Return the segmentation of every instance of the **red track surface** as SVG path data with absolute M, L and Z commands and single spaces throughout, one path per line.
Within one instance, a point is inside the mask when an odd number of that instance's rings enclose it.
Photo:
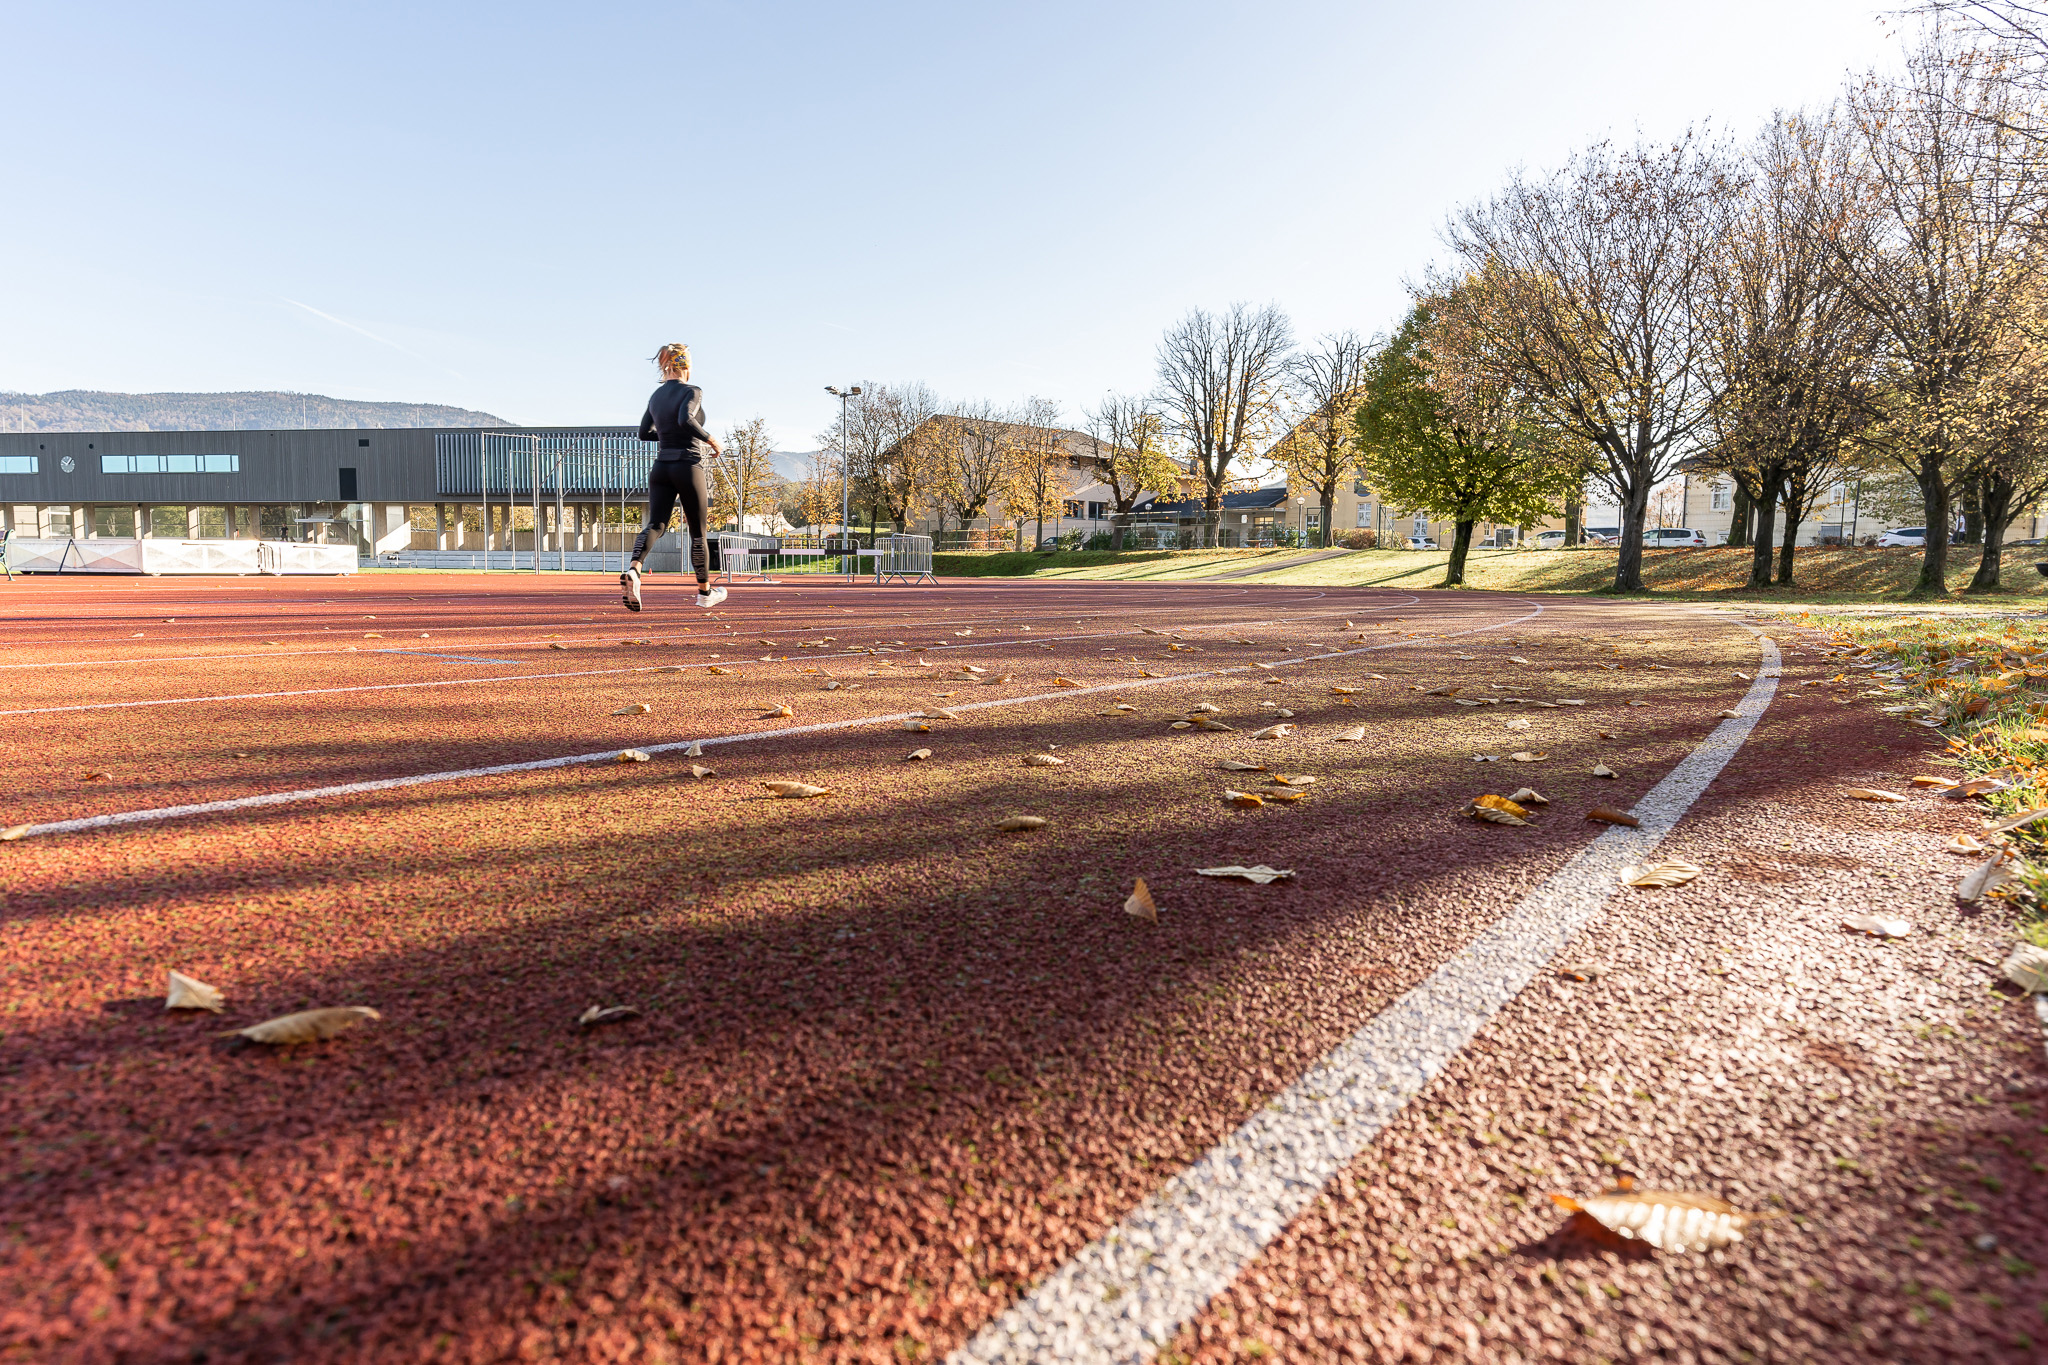
M 1458 594 L 1107 585 L 744 589 L 713 619 L 656 590 L 638 618 L 592 581 L 420 576 L 334 583 L 30 580 L 0 599 L 0 706 L 13 759 L 4 824 L 36 823 L 1048 694 L 904 733 L 894 721 L 707 747 L 717 778 L 693 783 L 680 756 L 455 781 L 1 844 L 6 1026 L 0 1059 L 0 1348 L 32 1361 L 893 1359 L 954 1346 L 1440 962 L 1592 836 L 1585 807 L 1630 804 L 1711 728 L 1757 657 L 1749 634 L 1706 616 L 1562 602 Z M 1319 1235 L 1357 1256 L 1349 1227 L 1291 1232 L 1232 1321 L 1197 1325 L 1186 1346 L 1391 1358 L 1433 1339 L 1463 1350 L 1473 1270 L 1433 1322 L 1356 1268 L 1343 1294 L 1318 1286 Z M 1923 760 L 1862 710 L 1789 687 L 1768 722 L 1789 727 L 1737 757 L 1701 814 L 1778 812 L 1720 847 L 1762 848 L 1839 773 L 1883 774 Z M 1592 1055 L 1607 1036 L 1573 1004 L 1532 1028 L 1544 1039 L 1431 1092 L 1454 1110 L 1523 1084 L 1536 1094 L 1582 1069 L 1517 1062 L 1555 1044 Z M 305 1007 L 373 1004 L 385 1018 L 331 1043 L 280 1053 L 228 1046 L 215 1032 Z M 1222 757 L 1248 756 L 1320 779 L 1298 807 L 1225 808 Z M 1528 781 L 1555 803 L 1538 828 L 1507 831 L 1458 816 L 1470 796 Z M 1901 1317 L 1892 1352 L 2001 1347 L 2018 1328 Z M 1824 1150 L 1778 1180 L 1752 1162 L 1722 1162 L 1720 1194 L 1751 1205 L 1833 1170 Z M 1687 1291 L 1751 1350 L 1781 1326 L 1734 1297 L 1728 1270 Z M 1964 1086 L 2039 1085 L 2014 1055 L 1952 1060 L 1940 1102 L 1967 1116 Z M 1725 877 L 1660 901 L 1713 925 L 1754 909 L 1753 887 Z M 2005 1193 L 2007 1250 L 2048 1265 L 2038 1183 Z M 166 968 L 219 985 L 229 1012 L 195 1018 L 160 1011 Z M 1586 698 L 1583 709 L 1464 708 L 1414 690 L 1450 682 L 1495 695 Z M 1851 811 L 1878 836 L 1961 827 L 1961 811 L 1917 804 L 1906 817 Z M 1418 1220 L 1465 1198 L 1440 1159 L 1402 1196 Z M 1193 868 L 1236 862 L 1298 868 L 1296 881 L 1264 888 L 1195 877 Z M 1375 646 L 1373 653 L 1212 679 L 1138 679 Z M 1168 721 L 1210 699 L 1239 734 L 1172 733 Z M 590 1003 L 638 1005 L 641 1020 L 580 1034 L 573 1019 Z M 1836 1252 L 1788 1239 L 1758 1244 L 1809 1275 Z M 1296 738 L 1253 742 L 1264 702 L 1295 709 Z M 828 799 L 773 801 L 755 784 L 786 777 L 832 787 Z M 1139 875 L 1163 907 L 1156 928 L 1117 909 Z M 1315 1309 L 1252 1334 L 1248 1318 L 1320 1295 Z M 1567 1344 L 1519 1350 L 1594 1358 L 1599 1324 Z M 1541 764 L 1474 764 L 1472 752 L 1548 751 Z M 1514 1189 L 1562 1188 L 1555 1154 Z M 1038 834 L 996 834 L 1010 813 L 1048 816 Z M 1013 682 L 981 688 L 951 672 L 968 661 Z M 924 648 L 852 657 L 813 657 L 899 640 Z M 1185 628 L 1186 653 L 1138 628 Z M 1054 675 L 1114 690 L 1061 696 Z M 1992 1006 L 2001 1047 L 2026 1034 Z M 1019 765 L 1052 744 L 1065 767 Z M 829 693 L 811 665 L 860 686 Z M 1368 743 L 1329 742 L 1362 722 Z

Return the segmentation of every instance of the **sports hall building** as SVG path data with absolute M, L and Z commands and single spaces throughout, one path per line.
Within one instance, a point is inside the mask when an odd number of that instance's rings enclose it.
M 115 572 L 159 571 L 137 567 L 145 541 L 177 542 L 197 556 L 216 541 L 354 547 L 360 560 L 396 559 L 427 566 L 482 567 L 485 553 L 499 554 L 492 567 L 513 567 L 508 551 L 531 565 L 533 552 L 615 553 L 629 544 L 639 524 L 651 451 L 630 427 L 495 427 L 475 428 L 0 433 L 0 509 L 17 569 L 30 546 L 64 545 L 67 566 Z

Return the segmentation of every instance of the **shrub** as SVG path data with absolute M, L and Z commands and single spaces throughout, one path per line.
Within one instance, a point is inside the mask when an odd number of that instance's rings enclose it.
M 1089 536 L 1084 547 L 1090 551 L 1106 551 L 1111 548 L 1112 540 L 1112 534 L 1107 531 L 1098 531 Z
M 1377 530 L 1366 528 L 1344 531 L 1338 538 L 1337 542 L 1340 547 L 1352 550 L 1367 550 L 1377 548 Z

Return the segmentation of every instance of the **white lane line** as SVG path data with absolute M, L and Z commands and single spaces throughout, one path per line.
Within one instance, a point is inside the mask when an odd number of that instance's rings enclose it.
M 673 669 L 682 671 L 724 667 L 751 667 L 763 662 L 791 663 L 876 657 L 876 650 L 862 649 L 853 652 L 784 656 L 772 661 L 736 658 L 722 661 L 553 672 L 531 675 L 493 675 L 252 693 L 145 699 L 1 710 L 0 717 L 290 698 L 310 696 L 465 686 L 482 686 L 521 681 L 647 673 Z M 883 652 L 919 654 L 955 650 L 986 649 L 1019 643 L 1058 643 L 1133 636 L 1137 630 L 1115 630 L 1092 634 L 1036 637 L 1017 636 L 926 647 L 889 647 Z M 1199 629 L 1242 629 L 1288 623 L 1288 619 L 1216 623 Z M 407 654 L 416 652 L 382 648 L 350 651 L 363 655 Z M 469 662 L 518 664 L 524 660 L 475 660 Z M 429 655 L 440 659 L 458 656 Z
M 1494 1014 L 1526 986 L 1618 890 L 1620 868 L 1649 854 L 1739 750 L 1775 694 L 1780 652 L 1764 637 L 1763 666 L 1732 719 L 1723 722 L 1634 807 L 1641 829 L 1611 827 L 1414 989 L 1350 1036 L 1227 1138 L 1066 1263 L 949 1357 L 949 1365 L 1018 1365 L 1022 1362 L 1114 1365 L 1151 1360 L 1257 1257 L 1446 1065 Z
M 352 783 L 184 805 L 105 814 L 25 826 L 17 838 L 78 832 L 433 784 L 615 761 L 620 749 L 610 748 L 600 751 L 539 760 Z M 1252 664 L 1157 677 L 1127 680 L 1037 694 L 961 704 L 950 708 L 957 713 L 1130 690 L 1201 678 L 1252 672 Z M 897 723 L 922 712 L 894 713 L 766 731 L 750 732 L 638 747 L 650 755 L 679 751 L 693 746 L 739 743 Z M 1411 639 L 1357 649 L 1276 660 L 1270 667 L 1281 667 L 1365 654 L 1420 643 Z M 1515 626 L 1543 614 L 1543 606 L 1525 601 L 1533 609 L 1520 617 L 1443 636 L 1447 639 Z

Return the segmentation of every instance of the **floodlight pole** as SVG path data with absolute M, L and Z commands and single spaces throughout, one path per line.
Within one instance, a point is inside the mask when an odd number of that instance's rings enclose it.
M 839 437 L 841 444 L 842 472 L 842 542 L 850 538 L 850 458 L 848 448 L 849 403 L 851 398 L 862 393 L 860 386 L 851 386 L 843 391 L 836 386 L 826 386 L 826 392 L 839 398 L 842 406 L 842 419 Z

